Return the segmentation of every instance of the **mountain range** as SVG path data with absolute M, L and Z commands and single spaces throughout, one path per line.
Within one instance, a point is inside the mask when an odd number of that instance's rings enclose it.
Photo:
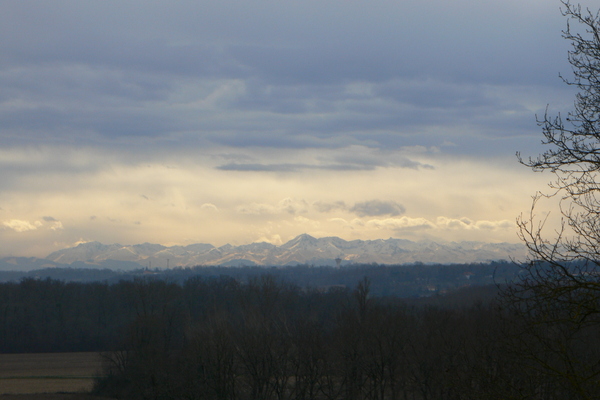
M 485 262 L 514 259 L 525 260 L 526 248 L 520 244 L 472 242 L 449 242 L 441 243 L 430 241 L 417 242 L 401 239 L 355 240 L 347 241 L 337 237 L 315 238 L 307 234 L 303 234 L 279 246 L 263 242 L 237 246 L 227 245 L 216 247 L 210 244 L 195 244 L 184 246 L 166 246 L 148 243 L 132 245 L 110 244 L 106 245 L 99 242 L 87 242 L 51 253 L 44 259 L 15 257 L 0 259 L 0 270 L 27 270 L 46 267 L 103 268 L 129 270 L 143 267 L 156 268 L 188 267 L 201 265 L 210 266 L 286 266 L 303 264 L 318 265 L 382 264 L 439 263 L 447 264 Z

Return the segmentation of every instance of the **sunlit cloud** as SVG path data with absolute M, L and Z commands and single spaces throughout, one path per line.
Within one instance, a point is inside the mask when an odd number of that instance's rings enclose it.
M 436 221 L 436 225 L 441 228 L 454 229 L 477 230 L 513 229 L 516 227 L 514 222 L 508 220 L 492 221 L 483 220 L 479 221 L 473 221 L 470 219 L 465 217 L 458 219 L 453 219 L 445 217 L 438 217 Z
M 475 226 L 474 221 L 468 218 L 453 219 L 444 217 L 438 217 L 436 221 L 437 226 L 442 228 L 453 229 L 471 229 Z
M 463 230 L 467 231 L 474 230 L 490 230 L 515 229 L 515 224 L 507 220 L 493 221 L 473 221 L 467 218 L 455 219 L 444 217 L 438 217 L 434 222 L 424 218 L 412 218 L 404 216 L 400 218 L 374 219 L 368 220 L 366 223 L 367 226 L 374 227 L 378 229 L 387 229 L 396 231 L 429 229 L 432 230 L 443 230 L 447 229 L 454 230 Z
M 200 208 L 203 210 L 210 211 L 214 211 L 218 212 L 219 211 L 218 207 L 213 204 L 209 203 L 205 203 L 200 206 Z
M 39 229 L 43 224 L 39 221 L 31 222 L 27 221 L 12 219 L 14 220 L 4 221 L 3 226 L 16 232 L 21 233 L 29 231 L 33 231 Z
M 404 216 L 400 218 L 374 219 L 368 221 L 365 225 L 381 229 L 386 229 L 398 231 L 409 230 L 436 229 L 436 227 L 433 223 L 423 218 L 412 218 Z
M 268 237 L 264 236 L 259 237 L 255 242 L 258 243 L 269 243 L 275 245 L 280 245 L 284 243 L 284 242 L 279 234 L 275 234 Z
M 338 223 L 345 226 L 350 226 L 350 224 L 346 219 L 342 218 L 332 218 L 328 219 L 329 222 L 333 222 Z
M 55 231 L 64 229 L 62 222 L 50 216 L 44 216 L 42 219 L 46 222 L 50 224 L 50 225 L 49 229 Z

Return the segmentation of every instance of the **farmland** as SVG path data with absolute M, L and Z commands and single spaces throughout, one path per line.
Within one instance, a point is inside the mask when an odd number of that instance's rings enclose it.
M 80 352 L 76 353 L 37 353 L 15 354 L 0 354 L 0 399 L 5 400 L 19 399 L 24 400 L 35 399 L 56 400 L 69 399 L 76 400 L 88 398 L 85 394 L 91 390 L 93 385 L 93 378 L 99 373 L 101 365 L 101 358 L 99 354 L 94 352 Z

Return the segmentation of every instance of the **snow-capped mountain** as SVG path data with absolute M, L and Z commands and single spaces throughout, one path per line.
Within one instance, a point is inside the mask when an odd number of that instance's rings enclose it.
M 431 241 L 417 242 L 400 239 L 359 240 L 347 241 L 337 237 L 315 238 L 307 234 L 303 234 L 280 246 L 262 242 L 238 246 L 226 245 L 218 247 L 208 244 L 194 244 L 186 246 L 165 246 L 147 243 L 135 245 L 123 245 L 117 244 L 105 245 L 98 242 L 82 243 L 75 247 L 61 250 L 51 254 L 46 258 L 54 263 L 69 264 L 76 262 L 91 264 L 101 264 L 109 260 L 116 262 L 134 262 L 144 267 L 160 268 L 180 266 L 215 265 L 231 266 L 246 265 L 276 266 L 303 264 L 326 265 L 336 265 L 336 259 L 343 265 L 355 263 L 401 264 L 418 262 L 429 263 L 459 263 L 486 262 L 496 260 L 524 260 L 526 253 L 525 245 L 505 243 L 461 242 L 440 243 Z

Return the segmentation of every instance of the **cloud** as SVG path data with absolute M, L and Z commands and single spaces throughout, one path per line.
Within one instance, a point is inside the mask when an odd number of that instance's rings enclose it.
M 209 203 L 205 203 L 200 206 L 201 210 L 214 211 L 218 212 L 219 211 L 218 207 L 213 204 Z
M 344 201 L 337 201 L 329 203 L 325 202 L 317 201 L 312 204 L 313 207 L 319 212 L 323 213 L 327 213 L 338 210 L 346 210 L 347 206 Z
M 216 167 L 216 169 L 226 171 L 259 172 L 299 172 L 305 170 L 344 171 L 352 172 L 357 171 L 370 171 L 380 167 L 395 167 L 413 169 L 434 169 L 433 165 L 425 164 L 401 156 L 390 162 L 386 162 L 380 159 L 355 159 L 349 162 L 342 162 L 331 164 L 315 164 L 297 163 L 293 164 L 289 163 L 274 164 L 262 163 L 249 163 L 245 164 L 239 163 L 230 163 L 222 165 Z M 347 157 L 338 157 L 341 158 L 347 159 Z
M 320 227 L 320 225 L 321 225 L 319 221 L 313 220 L 299 215 L 294 217 L 294 222 L 299 225 L 303 226 L 307 226 L 311 229 L 315 229 Z
M 330 222 L 332 222 L 339 223 L 345 226 L 349 226 L 350 225 L 348 221 L 342 218 L 336 217 L 338 218 L 331 218 L 327 220 Z
M 432 165 L 427 164 L 416 161 L 409 158 L 396 152 L 393 154 L 388 151 L 374 151 L 363 146 L 350 146 L 346 151 L 335 154 L 334 158 L 341 164 L 357 165 L 362 166 L 366 169 L 374 169 L 378 167 L 394 167 L 412 169 L 416 170 L 421 169 L 435 169 Z M 411 147 L 398 149 L 403 152 L 411 149 Z M 411 153 L 415 153 L 413 150 Z
M 335 0 L 178 2 L 174 5 L 136 0 L 119 3 L 59 1 L 53 2 L 6 1 L 0 17 L 0 163 L 1 233 L 14 242 L 0 240 L 0 254 L 19 240 L 23 249 L 33 235 L 12 234 L 37 229 L 36 243 L 54 243 L 58 228 L 65 244 L 83 236 L 92 240 L 147 241 L 251 241 L 259 237 L 293 237 L 300 228 L 285 226 L 295 215 L 318 221 L 335 236 L 342 221 L 326 221 L 333 216 L 350 221 L 353 237 L 394 234 L 416 237 L 406 230 L 421 228 L 447 238 L 512 238 L 510 218 L 520 211 L 522 197 L 528 201 L 533 180 L 510 168 L 515 150 L 534 155 L 539 153 L 539 132 L 533 114 L 543 112 L 547 103 L 557 110 L 572 108 L 572 88 L 564 88 L 556 72 L 571 70 L 565 56 L 568 44 L 559 37 L 565 21 L 555 5 L 540 1 L 481 2 L 434 0 L 427 2 L 367 2 Z M 202 233 L 198 226 L 214 227 Z
M 486 230 L 507 229 L 514 228 L 515 224 L 508 220 L 490 221 L 484 220 L 474 221 L 465 217 L 458 219 L 454 219 L 441 216 L 436 219 L 436 224 L 439 228 L 456 230 L 460 229 L 465 230 Z
M 474 222 L 470 219 L 467 218 L 453 219 L 440 216 L 437 218 L 436 223 L 439 227 L 450 229 L 473 229 L 475 226 Z
M 435 224 L 424 218 L 412 218 L 404 216 L 400 218 L 376 219 L 369 220 L 366 225 L 380 229 L 388 229 L 396 231 L 410 231 L 428 229 L 434 229 L 436 228 Z
M 80 244 L 84 244 L 89 243 L 94 241 L 90 240 L 89 240 L 81 238 L 80 239 L 71 244 L 70 244 L 64 247 L 76 247 L 80 245 Z
M 256 243 L 269 243 L 278 246 L 283 244 L 284 243 L 280 235 L 278 234 L 273 234 L 275 235 L 266 236 L 262 236 L 253 242 Z
M 255 203 L 251 203 L 246 205 L 238 206 L 236 209 L 237 212 L 242 214 L 257 215 L 262 215 L 269 214 L 273 215 L 279 213 L 276 207 L 267 204 Z
M 436 218 L 434 223 L 428 219 L 419 217 L 415 218 L 405 216 L 400 218 L 372 219 L 367 221 L 365 225 L 379 229 L 389 229 L 397 232 L 423 230 L 423 229 L 434 230 L 471 231 L 490 231 L 508 229 L 512 229 L 516 226 L 508 220 L 490 221 L 485 220 L 475 221 L 468 218 L 453 219 L 441 216 Z M 356 225 L 356 221 L 353 221 L 353 225 Z
M 294 215 L 300 213 L 307 213 L 308 204 L 303 200 L 296 200 L 291 198 L 287 198 L 280 201 L 277 206 L 278 209 Z
M 232 163 L 223 165 L 217 167 L 218 170 L 229 171 L 236 171 L 269 172 L 296 172 L 304 170 L 319 170 L 342 171 L 350 171 L 371 170 L 375 167 L 366 165 L 352 164 L 333 164 L 321 165 L 299 164 L 244 164 Z
M 49 216 L 45 216 L 42 218 L 45 222 L 49 222 L 50 224 L 50 230 L 57 231 L 55 230 L 60 230 L 64 229 L 64 227 L 61 221 L 58 220 L 53 217 Z
M 2 225 L 19 233 L 36 230 L 42 226 L 42 223 L 39 221 L 32 222 L 14 219 L 11 220 L 2 222 L 4 223 Z
M 396 216 L 402 214 L 406 211 L 404 206 L 394 201 L 370 200 L 371 201 L 360 202 L 355 204 L 349 211 L 354 213 L 361 217 L 370 216 L 380 216 L 385 215 Z
M 155 138 L 157 146 L 184 137 L 191 141 L 242 147 L 249 145 L 294 148 L 349 143 L 386 148 L 404 141 L 419 142 L 434 131 L 460 129 L 481 114 L 492 115 L 510 125 L 518 122 L 506 116 L 506 104 L 488 88 L 547 84 L 550 75 L 553 80 L 564 59 L 549 31 L 559 32 L 563 22 L 555 6 L 527 6 L 515 14 L 512 3 L 473 5 L 463 2 L 450 8 L 444 1 L 436 0 L 433 5 L 413 4 L 409 8 L 387 1 L 373 8 L 362 3 L 321 2 L 279 3 L 257 1 L 251 7 L 226 1 L 210 6 L 187 3 L 171 7 L 134 1 L 116 6 L 123 18 L 115 18 L 115 6 L 63 3 L 70 17 L 56 12 L 62 8 L 11 3 L 0 17 L 0 34 L 9 39 L 2 42 L 0 117 L 5 140 L 23 141 L 18 137 L 35 138 L 40 142 L 89 143 L 118 147 L 126 138 L 134 149 L 136 143 Z M 482 25 L 485 15 L 504 16 Z M 548 64 L 553 68 L 550 74 L 539 73 Z M 130 24 L 131 14 L 136 16 L 136 24 Z M 428 24 L 421 24 L 422 16 L 427 16 Z M 514 27 L 508 34 L 504 24 Z M 40 21 L 38 14 L 51 16 Z M 532 14 L 539 18 L 522 18 Z
M 254 203 L 238 206 L 236 209 L 237 212 L 242 214 L 257 215 L 268 215 L 287 214 L 294 215 L 308 212 L 308 203 L 303 200 L 297 200 L 290 198 L 286 198 L 273 205 L 262 203 Z
M 63 223 L 59 221 L 55 221 L 50 227 L 51 230 L 55 231 L 59 230 L 63 230 L 64 228 Z
M 58 221 L 53 225 L 49 228 L 54 231 L 59 230 L 65 229 L 62 223 L 63 222 Z
M 485 221 L 477 221 L 475 225 L 476 225 L 478 229 L 492 230 L 499 229 L 507 229 L 514 228 L 515 226 L 516 225 L 512 222 L 508 220 L 492 221 L 487 221 L 483 220 Z

